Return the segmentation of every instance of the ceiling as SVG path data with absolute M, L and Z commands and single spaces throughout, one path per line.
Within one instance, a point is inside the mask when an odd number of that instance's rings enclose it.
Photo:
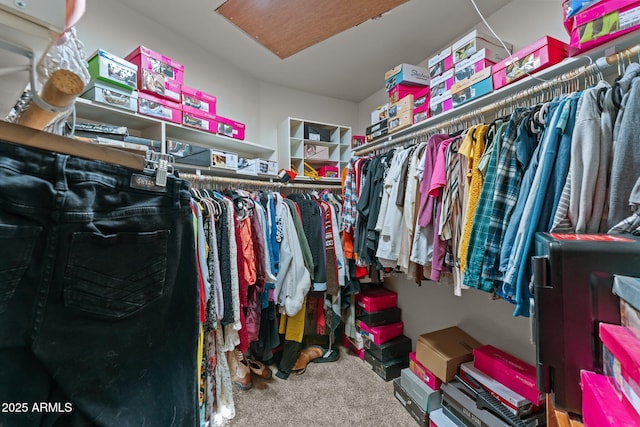
M 260 80 L 306 92 L 352 102 L 360 102 L 384 87 L 384 73 L 399 63 L 417 64 L 467 32 L 481 21 L 470 0 L 411 0 L 374 19 L 342 32 L 285 59 L 281 59 L 217 13 L 215 9 L 222 4 L 224 0 L 117 0 L 123 4 L 147 16 L 181 37 L 199 45 L 217 57 L 233 65 Z M 474 0 L 486 18 L 511 1 L 509 0 Z M 293 2 L 297 0 L 278 0 Z M 148 6 L 153 1 L 153 8 Z

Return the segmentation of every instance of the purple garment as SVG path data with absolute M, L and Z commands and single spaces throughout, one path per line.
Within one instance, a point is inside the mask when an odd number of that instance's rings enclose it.
M 447 241 L 440 238 L 439 227 L 440 219 L 442 208 L 442 194 L 439 190 L 440 187 L 444 187 L 445 183 L 443 182 L 438 182 L 438 187 L 429 186 L 433 189 L 438 188 L 437 195 L 434 197 L 430 195 L 429 198 L 433 199 L 433 204 L 435 211 L 434 233 L 432 261 L 430 280 L 439 282 L 444 263 L 447 246 Z M 450 138 L 440 143 L 437 151 L 438 154 L 434 163 L 434 172 L 436 169 L 436 163 L 440 162 L 444 165 L 440 168 L 441 172 L 443 167 L 446 172 L 446 151 L 451 142 L 457 138 Z M 432 194 L 437 192 L 431 191 Z
M 421 198 L 420 203 L 420 207 L 418 215 L 418 226 L 425 227 L 433 223 L 434 217 L 434 198 L 428 195 L 431 184 L 431 180 L 439 146 L 443 141 L 449 139 L 449 136 L 445 134 L 436 134 L 431 137 L 428 142 L 424 159 L 422 178 L 420 188 Z

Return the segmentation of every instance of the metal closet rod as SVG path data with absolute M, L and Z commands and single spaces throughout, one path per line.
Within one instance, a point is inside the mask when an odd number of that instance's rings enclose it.
M 580 84 L 577 80 L 581 75 L 590 76 L 601 73 L 601 71 L 617 64 L 624 64 L 625 59 L 631 61 L 631 56 L 637 56 L 640 60 L 640 44 L 639 44 L 610 55 L 601 57 L 586 66 L 578 67 L 548 81 L 530 87 L 510 96 L 482 107 L 441 122 L 402 136 L 395 139 L 386 139 L 372 145 L 353 150 L 353 154 L 360 156 L 376 151 L 384 151 L 391 148 L 401 146 L 405 143 L 441 130 L 448 130 L 465 123 L 470 123 L 475 120 L 479 122 L 484 120 L 485 114 L 507 109 L 512 109 L 516 104 L 524 99 L 530 99 L 537 95 L 551 93 L 555 90 L 562 90 L 562 84 L 569 88 L 571 82 L 575 80 L 575 85 Z
M 222 177 L 213 175 L 201 175 L 185 173 L 180 173 L 181 178 L 192 182 L 209 183 L 222 183 L 255 187 L 283 188 L 300 189 L 313 189 L 317 190 L 341 188 L 341 183 L 326 183 L 326 182 L 314 184 L 294 183 L 288 183 L 273 181 L 255 180 L 226 177 Z

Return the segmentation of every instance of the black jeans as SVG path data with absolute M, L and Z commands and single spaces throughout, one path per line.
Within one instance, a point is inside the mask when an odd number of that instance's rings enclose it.
M 170 176 L 165 189 L 150 186 L 142 173 L 105 163 L 37 150 L 0 141 L 0 406 L 0 427 L 43 426 L 197 426 L 197 380 L 198 292 L 194 237 L 188 183 Z

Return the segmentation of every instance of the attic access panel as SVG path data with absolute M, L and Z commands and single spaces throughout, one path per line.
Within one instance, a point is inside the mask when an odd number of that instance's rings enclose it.
M 339 33 L 380 15 L 408 1 L 407 0 L 261 0 L 227 0 L 217 8 L 216 12 L 224 17 L 279 57 L 284 59 Z

